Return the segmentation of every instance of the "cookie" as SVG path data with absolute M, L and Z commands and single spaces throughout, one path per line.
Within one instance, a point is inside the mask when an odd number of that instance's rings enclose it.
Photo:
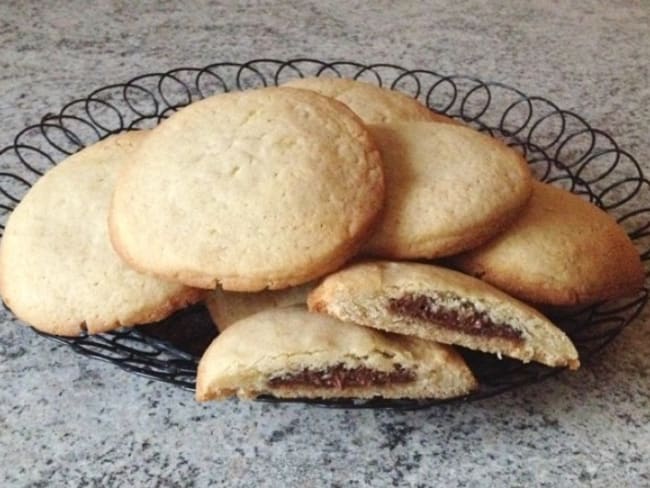
M 480 245 L 504 229 L 522 209 L 530 195 L 532 180 L 528 165 L 521 155 L 497 140 L 466 127 L 432 122 L 412 122 L 369 126 L 383 158 L 386 189 L 386 202 L 382 217 L 372 237 L 365 247 L 364 253 L 378 257 L 400 259 L 435 258 L 455 254 Z
M 435 121 L 447 123 L 460 124 L 454 119 L 432 111 L 412 97 L 398 91 L 379 87 L 368 83 L 349 79 L 321 77 L 313 77 L 311 78 L 300 78 L 287 82 L 283 86 L 312 90 L 325 96 L 333 98 L 345 104 L 359 116 L 366 124 L 385 123 L 404 121 Z
M 253 293 L 229 292 L 218 289 L 209 293 L 205 303 L 212 319 L 219 331 L 223 331 L 235 322 L 266 309 L 299 305 L 306 305 L 307 295 L 315 285 L 312 281 L 306 284 L 279 290 L 266 290 Z
M 103 140 L 71 156 L 47 172 L 30 190 L 9 218 L 0 247 L 0 292 L 6 305 L 21 319 L 39 330 L 55 335 L 76 336 L 83 332 L 99 333 L 120 327 L 152 322 L 162 319 L 174 311 L 202 298 L 203 292 L 136 272 L 128 267 L 112 249 L 108 234 L 107 218 L 112 193 L 118 172 L 126 159 L 146 136 L 142 133 L 128 132 Z
M 645 280 L 644 271 L 638 252 L 625 232 L 610 215 L 580 197 L 562 189 L 535 181 L 531 201 L 509 229 L 485 245 L 453 260 L 455 266 L 525 301 L 562 306 L 593 303 L 634 293 L 640 290 Z
M 525 362 L 536 361 L 549 366 L 567 366 L 575 370 L 579 365 L 577 351 L 567 336 L 537 311 L 478 279 L 447 269 L 431 265 L 411 263 L 369 262 L 351 266 L 329 276 L 308 296 L 309 310 L 325 313 L 344 321 L 447 344 L 453 344 L 480 351 L 513 357 Z
M 304 307 L 296 306 L 267 310 L 238 321 L 217 337 L 205 352 L 198 366 L 196 396 L 199 401 L 224 398 L 235 395 L 244 398 L 252 398 L 262 395 L 271 395 L 281 398 L 449 398 L 468 393 L 476 387 L 476 381 L 460 356 L 450 347 L 415 338 L 390 334 L 352 324 L 347 324 L 328 316 L 309 313 Z
M 307 282 L 339 267 L 357 251 L 369 233 L 383 202 L 383 178 L 379 154 L 362 122 L 343 104 L 310 91 L 275 87 L 218 95 L 195 103 L 179 111 L 156 127 L 133 156 L 134 162 L 120 176 L 114 195 L 110 218 L 111 235 L 115 248 L 134 268 L 191 286 L 209 289 L 219 286 L 229 291 L 253 291 L 284 288 Z

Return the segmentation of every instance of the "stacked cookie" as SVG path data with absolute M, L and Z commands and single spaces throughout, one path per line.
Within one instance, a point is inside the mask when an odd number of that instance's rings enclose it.
M 0 289 L 4 302 L 18 317 L 39 330 L 56 335 L 73 336 L 83 332 L 98 333 L 121 327 L 147 323 L 163 319 L 174 311 L 201 300 L 205 292 L 181 284 L 160 279 L 151 275 L 137 272 L 125 264 L 111 246 L 107 224 L 111 199 L 119 172 L 134 151 L 148 135 L 144 132 L 130 132 L 108 138 L 69 157 L 40 178 L 9 217 L 0 248 Z
M 447 398 L 466 394 L 476 387 L 476 380 L 454 346 L 560 367 L 578 368 L 579 356 L 568 337 L 529 304 L 571 305 L 594 302 L 636 292 L 645 280 L 639 256 L 623 230 L 605 213 L 570 193 L 533 181 L 525 160 L 506 145 L 429 109 L 403 94 L 355 81 L 338 79 L 299 79 L 282 86 L 213 96 L 184 108 L 150 131 L 115 135 L 68 158 L 41 178 L 11 215 L 0 248 L 0 293 L 15 315 L 48 334 L 75 335 L 152 322 L 203 299 L 221 332 L 203 356 L 197 374 L 197 398 L 205 400 L 236 395 L 247 398 L 270 394 L 281 397 Z M 461 272 L 428 262 L 440 258 Z

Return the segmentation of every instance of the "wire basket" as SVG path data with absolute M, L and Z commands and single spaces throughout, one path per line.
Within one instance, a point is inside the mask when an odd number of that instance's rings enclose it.
M 408 69 L 389 64 L 365 64 L 343 61 L 330 63 L 312 59 L 277 60 L 259 59 L 244 63 L 222 62 L 199 68 L 178 68 L 167 72 L 140 75 L 126 82 L 105 86 L 67 104 L 57 113 L 47 113 L 38 123 L 25 128 L 16 135 L 12 144 L 0 150 L 0 229 L 4 230 L 8 216 L 34 182 L 60 160 L 90 144 L 121 131 L 153 127 L 174 112 L 194 101 L 217 93 L 276 85 L 297 77 L 332 76 L 357 79 L 404 92 L 418 99 L 434 111 L 444 113 L 503 140 L 524 155 L 538 178 L 577 193 L 615 216 L 641 251 L 644 262 L 650 257 L 650 208 L 643 207 L 641 195 L 650 186 L 639 164 L 604 131 L 592 128 L 581 116 L 561 108 L 545 98 L 529 95 L 499 82 L 487 82 L 470 76 L 444 75 L 425 69 Z M 179 312 L 159 323 L 97 335 L 67 338 L 38 333 L 70 346 L 76 352 L 112 363 L 125 370 L 193 390 L 198 359 L 217 332 L 203 306 L 197 305 Z M 296 400 L 302 402 L 333 407 L 358 408 L 420 408 L 444 403 L 482 399 L 557 375 L 561 370 L 464 350 L 460 350 L 480 383 L 480 388 L 468 396 L 452 400 Z M 638 316 L 648 300 L 647 288 L 635 296 L 571 310 L 544 310 L 546 314 L 571 337 L 584 363 L 611 341 Z M 286 401 L 263 396 L 262 401 Z

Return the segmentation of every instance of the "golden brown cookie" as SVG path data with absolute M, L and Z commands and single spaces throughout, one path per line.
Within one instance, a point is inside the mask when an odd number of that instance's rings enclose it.
M 387 123 L 406 121 L 434 121 L 455 124 L 461 124 L 450 117 L 432 111 L 413 98 L 401 92 L 380 87 L 364 82 L 348 79 L 324 77 L 313 77 L 311 78 L 301 78 L 289 81 L 284 86 L 311 90 L 344 103 L 360 117 L 366 124 Z
M 145 136 L 142 132 L 130 132 L 111 137 L 86 148 L 68 158 L 50 170 L 35 184 L 10 216 L 0 248 L 0 291 L 6 304 L 18 317 L 39 330 L 52 334 L 74 336 L 86 330 L 90 333 L 97 333 L 125 326 L 152 322 L 162 319 L 176 310 L 201 299 L 204 292 L 136 272 L 128 267 L 112 249 L 108 234 L 107 218 L 112 193 L 117 175 L 123 163 Z
M 203 355 L 198 367 L 196 396 L 199 401 L 224 398 L 235 395 L 244 398 L 252 398 L 262 395 L 271 395 L 281 398 L 449 398 L 468 393 L 476 387 L 476 381 L 460 356 L 450 347 L 415 338 L 390 334 L 352 324 L 346 324 L 328 316 L 310 313 L 303 307 L 297 306 L 265 310 L 235 323 L 217 337 Z
M 521 155 L 497 140 L 466 127 L 432 122 L 410 122 L 406 123 L 368 126 L 382 154 L 386 188 L 386 201 L 384 211 L 373 236 L 364 248 L 364 252 L 377 257 L 401 259 L 434 258 L 455 254 L 480 245 L 505 228 L 524 206 L 531 192 L 531 175 L 527 164 Z
M 297 305 L 306 305 L 307 295 L 315 285 L 314 281 L 305 284 L 280 290 L 266 290 L 252 293 L 236 292 L 229 292 L 219 289 L 210 292 L 206 299 L 205 304 L 216 327 L 222 332 L 233 323 L 249 316 L 267 309 Z
M 135 268 L 192 286 L 210 289 L 219 286 L 230 291 L 257 291 L 263 289 L 279 289 L 304 283 L 337 268 L 356 252 L 370 231 L 383 202 L 383 178 L 379 154 L 366 129 L 356 116 L 343 104 L 310 91 L 287 88 L 267 88 L 251 91 L 222 94 L 194 103 L 175 114 L 155 128 L 132 157 L 135 162 L 121 174 L 114 195 L 110 218 L 111 237 L 118 252 Z
M 308 297 L 309 310 L 328 314 L 341 320 L 396 333 L 415 336 L 429 340 L 512 357 L 526 362 L 535 361 L 551 366 L 568 366 L 573 369 L 579 366 L 578 354 L 568 337 L 537 311 L 487 284 L 479 280 L 452 270 L 430 265 L 411 263 L 369 262 L 351 266 L 327 277 Z
M 525 209 L 508 230 L 483 246 L 455 259 L 454 264 L 460 269 L 484 280 L 520 299 L 534 303 L 558 305 L 586 304 L 635 293 L 643 286 L 645 276 L 639 254 L 625 232 L 610 215 L 576 195 L 544 183 L 535 182 L 532 197 Z

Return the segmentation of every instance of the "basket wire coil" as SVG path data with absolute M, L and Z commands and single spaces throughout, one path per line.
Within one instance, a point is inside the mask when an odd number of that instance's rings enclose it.
M 105 86 L 67 104 L 57 113 L 47 113 L 38 123 L 25 128 L 16 135 L 12 144 L 0 150 L 0 230 L 3 231 L 8 216 L 35 181 L 60 160 L 90 144 L 121 131 L 154 127 L 163 119 L 192 102 L 218 93 L 277 85 L 296 77 L 329 76 L 352 78 L 401 91 L 418 99 L 431 109 L 451 116 L 504 141 L 524 155 L 537 178 L 577 193 L 612 214 L 626 230 L 641 252 L 643 261 L 650 259 L 650 208 L 640 206 L 640 195 L 650 187 L 639 164 L 604 131 L 593 128 L 579 115 L 561 108 L 545 98 L 529 95 L 499 82 L 488 82 L 469 76 L 443 75 L 431 70 L 403 68 L 392 64 L 362 64 L 348 61 L 326 62 L 313 59 L 276 60 L 258 59 L 244 63 L 222 62 L 199 68 L 177 68 L 164 73 L 143 74 L 126 82 Z M 68 338 L 38 333 L 68 345 L 76 352 L 112 363 L 128 371 L 193 390 L 198 358 L 217 333 L 204 308 L 199 305 L 179 312 L 159 323 L 97 335 Z M 460 350 L 480 383 L 479 389 L 468 396 L 452 400 L 296 400 L 325 406 L 352 408 L 420 408 L 453 401 L 476 400 L 493 396 L 558 374 L 560 370 L 469 351 Z M 635 296 L 562 312 L 545 311 L 573 339 L 583 363 L 613 340 L 641 311 L 648 300 L 647 288 Z M 264 401 L 287 401 L 263 396 Z

